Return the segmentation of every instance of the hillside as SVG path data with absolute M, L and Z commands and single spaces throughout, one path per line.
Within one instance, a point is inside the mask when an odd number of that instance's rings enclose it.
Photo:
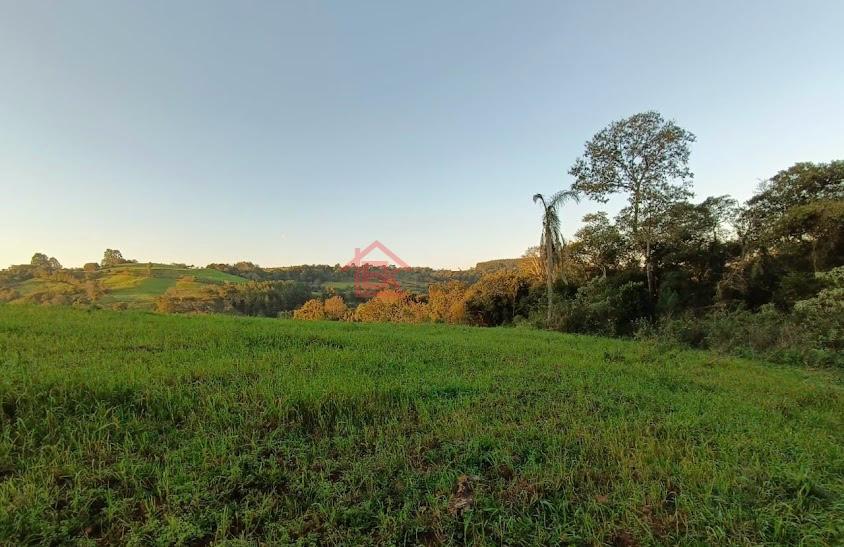
M 0 302 L 50 304 L 95 303 L 104 307 L 152 309 L 157 298 L 166 293 L 175 298 L 203 298 L 204 289 L 228 283 L 263 282 L 275 283 L 290 282 L 298 284 L 310 294 L 317 296 L 328 293 L 341 295 L 349 301 L 357 301 L 354 289 L 354 272 L 337 265 L 305 265 L 270 268 L 263 268 L 247 261 L 234 264 L 212 264 L 205 268 L 196 268 L 183 265 L 126 262 L 115 266 L 88 270 L 28 264 L 14 265 L 0 271 Z M 401 287 L 411 293 L 423 295 L 427 293 L 429 285 L 456 280 L 470 283 L 476 281 L 480 275 L 474 270 L 454 271 L 419 267 L 406 270 L 398 270 L 394 274 Z
M 504 270 L 517 270 L 523 259 L 517 258 L 511 258 L 509 259 L 498 259 L 480 262 L 477 263 L 474 268 L 478 273 L 483 274 Z
M 102 299 L 103 303 L 124 302 L 134 304 L 147 304 L 170 289 L 176 289 L 185 294 L 193 293 L 205 286 L 226 283 L 240 283 L 247 282 L 244 278 L 211 269 L 198 269 L 156 264 L 151 266 L 144 264 L 130 264 L 102 270 L 102 284 L 109 290 Z
M 0 305 L 0 544 L 100 543 L 105 544 L 207 544 L 215 542 L 286 544 L 481 544 L 841 544 L 844 501 L 844 386 L 839 375 L 616 340 L 521 329 L 303 322 L 210 315 L 196 316 Z
M 45 302 L 58 296 L 72 295 L 86 290 L 86 283 L 93 281 L 99 294 L 97 300 L 98 304 L 109 306 L 121 304 L 133 308 L 153 308 L 155 299 L 169 290 L 177 291 L 181 294 L 194 294 L 199 292 L 203 287 L 225 283 L 242 283 L 248 281 L 241 277 L 213 269 L 199 269 L 180 266 L 150 263 L 128 263 L 92 272 L 67 271 L 65 275 L 55 275 L 43 278 L 37 277 L 18 282 L 7 282 L 3 288 L 17 293 L 17 297 L 9 300 L 14 303 L 31 302 Z

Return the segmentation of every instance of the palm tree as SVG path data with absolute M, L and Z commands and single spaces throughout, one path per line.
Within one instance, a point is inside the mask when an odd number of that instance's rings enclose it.
M 542 231 L 540 246 L 540 252 L 545 271 L 548 304 L 547 309 L 547 319 L 550 323 L 551 317 L 553 286 L 557 272 L 562 260 L 564 241 L 560 231 L 560 219 L 558 213 L 558 208 L 568 201 L 579 202 L 579 196 L 575 191 L 566 190 L 555 193 L 548 201 L 542 194 L 534 194 L 533 199 L 534 203 L 541 202 L 543 208 Z

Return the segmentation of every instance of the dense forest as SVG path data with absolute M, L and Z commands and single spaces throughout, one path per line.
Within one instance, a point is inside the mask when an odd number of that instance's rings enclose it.
M 120 307 L 128 306 L 112 296 L 129 287 L 161 287 L 160 293 L 150 292 L 148 305 L 162 312 L 206 312 L 372 322 L 441 322 L 485 326 L 522 325 L 568 332 L 637 337 L 809 365 L 844 366 L 844 161 L 798 163 L 768 177 L 745 204 L 725 195 L 695 199 L 689 160 L 695 135 L 655 112 L 646 112 L 612 123 L 592 137 L 568 172 L 573 182 L 564 190 L 548 195 L 534 194 L 539 214 L 538 241 L 519 258 L 490 261 L 464 271 L 411 268 L 394 271 L 399 286 L 387 288 L 371 298 L 362 299 L 353 294 L 353 271 L 338 264 L 263 268 L 250 262 L 211 264 L 199 270 L 192 266 L 139 264 L 108 248 L 101 262 L 70 270 L 41 252 L 34 255 L 30 264 L 13 266 L 0 272 L 0 301 Z M 570 242 L 561 236 L 561 219 L 567 203 L 586 199 L 605 204 L 614 194 L 625 197 L 626 205 L 613 217 L 602 211 L 587 214 Z M 153 283 L 170 276 L 170 282 Z
M 295 314 L 302 319 L 344 318 L 363 321 L 440 321 L 481 325 L 526 324 L 563 331 L 616 336 L 635 336 L 811 365 L 844 365 L 844 160 L 824 164 L 798 163 L 767 178 L 744 205 L 727 195 L 695 200 L 688 160 L 695 135 L 651 111 L 612 123 L 587 142 L 583 153 L 568 172 L 575 179 L 570 188 L 546 197 L 537 193 L 533 200 L 541 206 L 540 244 L 529 249 L 513 267 L 487 273 L 472 285 L 455 281 L 431 286 L 426 297 L 390 290 L 342 315 L 337 297 L 324 303 L 310 302 Z M 564 241 L 559 231 L 565 203 L 586 198 L 605 203 L 614 194 L 624 195 L 628 203 L 613 219 L 605 212 L 588 213 L 571 241 Z

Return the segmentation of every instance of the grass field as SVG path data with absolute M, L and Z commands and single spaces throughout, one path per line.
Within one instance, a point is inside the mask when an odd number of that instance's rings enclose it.
M 97 302 L 108 307 L 119 303 L 137 309 L 152 309 L 157 298 L 186 279 L 190 279 L 190 283 L 182 283 L 181 292 L 184 296 L 192 292 L 198 295 L 203 287 L 224 283 L 245 283 L 247 279 L 213 269 L 201 268 L 197 269 L 163 264 L 129 263 L 102 269 L 90 275 L 107 291 Z M 69 284 L 40 278 L 34 278 L 7 287 L 18 292 L 23 299 L 35 293 L 50 291 L 57 293 L 78 291 L 80 288 Z
M 239 283 L 247 281 L 244 278 L 229 274 L 218 270 L 205 268 L 186 268 L 178 266 L 159 264 L 153 264 L 151 269 L 154 277 L 159 278 L 178 279 L 184 276 L 191 276 L 196 278 L 198 282 L 213 283 L 221 283 L 228 282 Z M 101 272 L 108 272 L 112 271 L 125 272 L 137 272 L 141 275 L 146 275 L 148 268 L 148 264 L 123 264 L 110 269 L 101 270 Z
M 0 545 L 69 543 L 188 544 L 230 543 L 375 544 L 393 543 L 560 544 L 840 544 L 844 538 L 844 384 L 839 373 L 802 370 L 615 340 L 514 329 L 300 322 L 223 316 L 177 316 L 5 305 L 0 314 Z

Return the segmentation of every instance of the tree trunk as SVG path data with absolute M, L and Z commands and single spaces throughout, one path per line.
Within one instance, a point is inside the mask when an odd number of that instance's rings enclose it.
M 638 228 L 639 214 L 640 204 L 641 182 L 638 182 L 635 186 L 633 197 L 634 201 L 633 206 L 633 228 L 632 226 L 634 237 L 638 232 Z
M 546 326 L 550 324 L 552 312 L 551 312 L 553 284 L 553 261 L 552 250 L 547 245 L 545 250 L 546 256 L 546 289 L 547 303 Z
M 650 244 L 649 238 L 646 242 L 645 260 L 645 264 L 646 272 L 649 298 L 653 303 L 654 297 L 654 276 Z

